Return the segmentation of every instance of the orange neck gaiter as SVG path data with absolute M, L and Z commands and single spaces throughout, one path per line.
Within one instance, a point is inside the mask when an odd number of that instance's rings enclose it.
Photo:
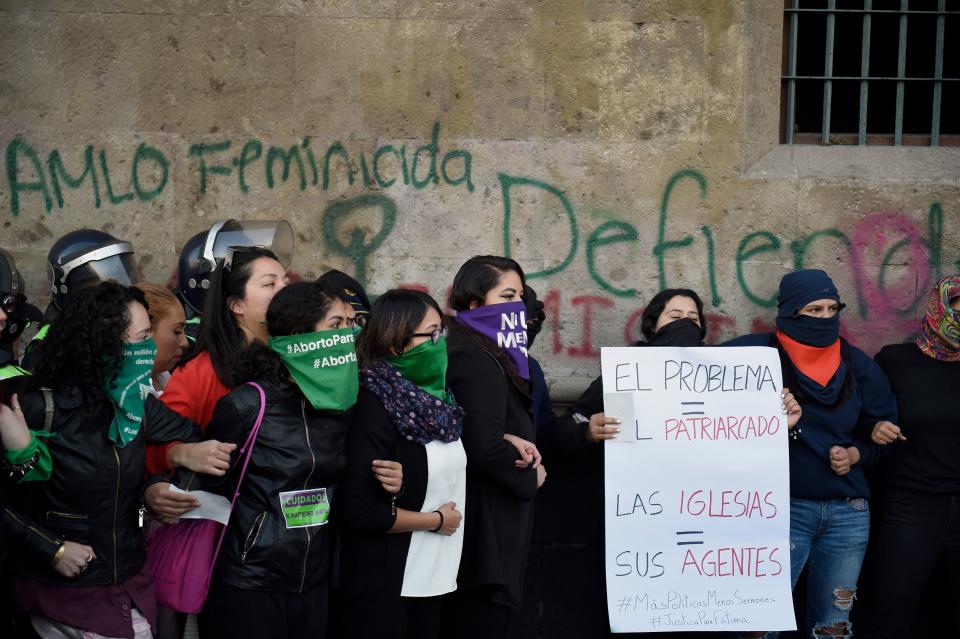
M 776 331 L 777 338 L 793 364 L 799 371 L 825 388 L 841 365 L 841 347 L 839 338 L 831 346 L 823 347 L 818 347 L 806 345 L 794 340 L 781 331 Z

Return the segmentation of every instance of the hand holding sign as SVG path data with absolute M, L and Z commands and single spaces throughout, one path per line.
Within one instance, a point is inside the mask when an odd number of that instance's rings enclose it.
M 611 628 L 614 632 L 783 630 L 794 628 L 789 565 L 789 499 L 787 431 L 800 418 L 800 408 L 792 394 L 780 388 L 781 373 L 776 350 L 765 348 L 659 348 L 603 348 L 601 358 L 604 392 L 604 414 L 622 418 L 624 430 L 605 445 L 606 543 L 607 591 Z
M 620 425 L 623 420 L 617 417 L 608 416 L 602 412 L 590 416 L 586 436 L 589 441 L 595 443 L 616 438 L 621 431 Z

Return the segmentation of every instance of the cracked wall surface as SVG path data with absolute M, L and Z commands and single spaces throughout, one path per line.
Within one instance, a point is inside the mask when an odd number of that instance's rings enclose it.
M 869 351 L 912 335 L 923 299 L 936 274 L 960 270 L 960 154 L 957 149 L 788 147 L 778 145 L 783 8 L 776 2 L 707 0 L 480 2 L 374 0 L 354 1 L 8 1 L 0 2 L 0 164 L 0 245 L 12 252 L 26 273 L 31 297 L 46 301 L 44 255 L 56 237 L 77 227 L 98 227 L 132 241 L 147 279 L 168 282 L 183 242 L 219 218 L 288 218 L 298 232 L 293 271 L 306 278 L 336 267 L 361 276 L 374 294 L 396 285 L 418 285 L 443 300 L 457 266 L 474 253 L 508 253 L 522 263 L 547 307 L 548 323 L 532 352 L 541 358 L 558 398 L 575 396 L 598 371 L 598 348 L 637 339 L 643 303 L 663 285 L 695 287 L 709 305 L 712 341 L 772 326 L 778 277 L 796 266 L 823 267 L 835 277 L 845 298 L 844 335 Z

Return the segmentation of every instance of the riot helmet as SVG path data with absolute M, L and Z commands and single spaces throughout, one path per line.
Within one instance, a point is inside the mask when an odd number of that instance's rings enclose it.
M 120 240 L 103 231 L 92 229 L 82 229 L 66 234 L 55 243 L 48 254 L 48 275 L 51 283 L 53 304 L 59 309 L 69 293 L 91 286 L 103 281 L 113 280 L 123 285 L 129 286 L 141 281 L 139 270 L 135 262 L 132 245 L 128 242 Z
M 222 264 L 230 248 L 256 246 L 271 250 L 286 269 L 290 265 L 293 252 L 293 233 L 291 225 L 285 220 L 274 221 L 240 220 L 218 220 L 210 229 L 194 235 L 184 246 L 179 256 L 177 274 L 177 292 L 184 303 L 188 319 L 202 314 L 205 303 L 206 293 L 210 286 L 213 275 Z
M 0 249 L 0 306 L 7 318 L 0 329 L 0 345 L 10 345 L 16 340 L 31 321 L 39 321 L 43 318 L 40 309 L 28 303 L 25 292 L 24 281 L 21 274 L 17 269 L 14 259 L 7 251 Z

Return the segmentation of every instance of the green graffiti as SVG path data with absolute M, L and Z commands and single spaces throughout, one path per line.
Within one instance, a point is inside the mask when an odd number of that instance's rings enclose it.
M 713 234 L 711 229 L 706 226 L 702 226 L 701 231 L 705 237 L 707 244 L 708 274 L 713 306 L 719 306 L 722 301 L 717 285 L 716 274 L 715 247 Z
M 393 200 L 383 194 L 365 194 L 350 199 L 334 202 L 327 207 L 322 217 L 322 231 L 327 246 L 336 252 L 349 258 L 354 264 L 355 277 L 363 285 L 367 285 L 367 258 L 380 247 L 392 231 L 396 220 L 396 206 Z M 365 208 L 379 208 L 382 216 L 381 229 L 366 242 L 367 230 L 358 226 L 349 230 L 349 241 L 345 244 L 341 243 L 337 229 L 347 217 L 356 210 Z
M 329 171 L 331 159 L 334 155 L 340 156 L 348 169 L 347 177 L 349 186 L 354 183 L 355 175 L 355 170 L 351 159 L 343 146 L 340 142 L 336 142 L 327 149 L 325 154 L 323 168 L 323 182 L 322 187 L 325 191 L 329 189 L 330 175 Z
M 368 188 L 372 187 L 373 183 L 372 183 L 369 171 L 366 160 L 366 155 L 362 153 L 360 156 L 360 160 L 361 170 L 363 177 L 364 186 Z
M 299 183 L 301 192 L 306 189 L 306 176 L 303 162 L 298 145 L 293 145 L 286 151 L 279 147 L 273 146 L 268 150 L 267 157 L 265 165 L 266 169 L 266 182 L 268 188 L 274 189 L 274 163 L 278 158 L 283 161 L 281 177 L 284 182 L 289 178 L 290 172 L 291 162 L 295 160 L 299 175 Z
M 441 126 L 439 121 L 434 121 L 428 143 L 421 145 L 409 159 L 407 143 L 399 147 L 387 143 L 369 151 L 361 149 L 352 154 L 341 141 L 335 141 L 326 148 L 320 167 L 309 136 L 288 147 L 256 139 L 200 142 L 188 145 L 187 158 L 196 158 L 199 195 L 206 195 L 214 176 L 230 177 L 236 168 L 236 187 L 241 194 L 248 194 L 253 186 L 254 165 L 261 161 L 265 187 L 272 190 L 282 183 L 293 182 L 303 192 L 308 184 L 326 191 L 331 190 L 331 173 L 341 169 L 332 165 L 339 159 L 343 164 L 348 185 L 353 186 L 359 173 L 365 189 L 386 188 L 400 184 L 420 190 L 432 185 L 464 186 L 469 193 L 474 191 L 472 154 L 467 150 L 454 148 L 443 153 L 440 148 Z M 65 186 L 74 190 L 82 188 L 88 179 L 92 185 L 94 206 L 99 207 L 103 196 L 113 205 L 134 201 L 148 202 L 157 198 L 169 184 L 171 161 L 162 151 L 145 143 L 140 144 L 129 158 L 131 169 L 129 189 L 121 191 L 111 179 L 111 168 L 107 160 L 108 149 L 86 145 L 81 152 L 84 163 L 79 177 L 69 172 L 61 149 L 52 150 L 44 166 L 41 158 L 24 137 L 18 136 L 6 146 L 6 172 L 12 213 L 17 216 L 24 207 L 26 193 L 39 193 L 43 199 L 44 211 L 51 212 L 55 200 L 60 209 L 68 205 Z M 399 167 L 397 176 L 384 175 L 384 155 L 394 155 Z M 147 162 L 156 167 L 158 181 L 155 187 L 142 179 Z
M 670 198 L 675 187 L 680 180 L 691 179 L 697 182 L 702 200 L 706 198 L 707 190 L 707 181 L 703 174 L 693 169 L 684 169 L 674 173 L 669 180 L 664 190 L 661 202 L 658 230 L 658 242 L 652 252 L 657 258 L 658 264 L 659 282 L 661 290 L 667 288 L 667 281 L 665 267 L 665 252 L 669 250 L 686 247 L 693 243 L 693 237 L 688 235 L 681 239 L 665 241 L 667 216 Z
M 111 181 L 105 149 L 101 149 L 99 155 L 100 163 L 108 198 L 111 203 L 115 205 L 134 198 L 134 192 L 130 191 L 116 195 Z
M 474 186 L 471 176 L 471 171 L 472 157 L 470 153 L 464 150 L 454 150 L 446 154 L 441 163 L 441 171 L 444 181 L 453 187 L 466 182 L 468 192 L 474 192 Z M 450 178 L 447 169 L 448 162 L 452 159 L 461 159 L 462 157 L 464 164 L 462 175 L 458 178 L 454 179 Z
M 531 178 L 511 176 L 503 173 L 498 173 L 503 199 L 503 241 L 504 255 L 508 257 L 512 254 L 510 246 L 512 206 L 510 192 L 514 186 L 528 186 L 545 191 L 553 195 L 560 201 L 568 220 L 571 234 L 571 240 L 570 247 L 563 261 L 557 266 L 545 268 L 541 271 L 526 274 L 527 279 L 533 279 L 545 277 L 565 270 L 573 260 L 578 244 L 578 231 L 576 219 L 572 206 L 562 191 L 551 185 Z
M 39 158 L 33 148 L 23 138 L 18 136 L 9 143 L 6 150 L 6 166 L 10 195 L 11 211 L 14 216 L 18 215 L 20 210 L 20 192 L 38 192 L 42 193 L 45 209 L 49 213 L 52 208 L 52 201 L 48 190 L 44 171 Z M 19 169 L 19 159 L 21 155 L 31 163 L 37 176 L 37 180 L 30 182 L 20 180 Z
M 901 250 L 907 247 L 911 244 L 911 238 L 904 238 L 891 246 L 885 253 L 881 261 L 877 276 L 877 287 L 879 291 L 885 292 L 886 286 L 886 272 L 896 254 Z M 926 297 L 926 290 L 918 290 L 916 296 L 906 307 L 902 308 L 896 309 L 897 313 L 902 316 L 915 314 L 915 305 L 921 298 Z
M 615 287 L 603 278 L 596 269 L 596 252 L 600 247 L 621 242 L 636 242 L 639 238 L 639 232 L 632 224 L 618 220 L 610 220 L 597 227 L 591 234 L 586 243 L 586 257 L 588 272 L 591 278 L 604 290 L 618 297 L 635 297 L 638 292 L 633 288 L 623 289 Z
M 735 262 L 737 280 L 741 290 L 750 301 L 759 306 L 769 308 L 777 305 L 777 293 L 766 299 L 757 295 L 748 286 L 743 270 L 744 263 L 754 255 L 779 251 L 782 245 L 778 237 L 769 231 L 758 231 L 746 235 L 738 245 Z M 758 244 L 750 246 L 755 240 L 764 240 Z
M 258 160 L 262 155 L 263 144 L 258 140 L 252 139 L 246 142 L 243 147 L 240 155 L 236 162 L 238 173 L 238 179 L 239 187 L 242 193 L 246 193 L 250 190 L 246 180 L 246 169 L 248 165 Z
M 309 137 L 305 137 L 302 141 L 302 147 L 304 148 L 311 170 L 311 185 L 316 186 L 318 183 L 318 169 L 316 159 L 312 149 L 311 142 Z
M 392 153 L 397 157 L 398 163 L 403 163 L 405 173 L 405 162 L 400 153 L 391 145 L 385 145 L 378 148 L 373 155 L 372 161 L 374 178 L 380 188 L 388 188 L 396 182 L 396 177 L 392 178 L 388 181 L 383 180 L 380 173 L 379 162 L 382 155 L 386 153 Z M 406 183 L 406 174 L 403 181 Z
M 135 153 L 132 165 L 132 180 L 134 188 L 138 198 L 142 201 L 150 201 L 157 197 L 163 190 L 167 183 L 169 175 L 169 162 L 161 151 L 142 142 L 138 147 Z M 157 186 L 149 190 L 142 189 L 140 179 L 139 166 L 141 161 L 153 161 L 159 166 L 162 172 L 162 177 L 158 182 Z
M 422 189 L 432 182 L 435 185 L 439 183 L 439 178 L 437 174 L 437 163 L 438 141 L 440 127 L 439 122 L 435 122 L 432 131 L 431 138 L 431 142 L 418 148 L 413 155 L 412 164 L 410 174 L 412 185 L 417 189 Z M 430 163 L 427 177 L 422 181 L 417 179 L 417 169 L 421 154 L 424 151 L 428 152 L 430 157 Z
M 804 238 L 792 241 L 790 245 L 794 258 L 794 270 L 805 269 L 805 260 L 806 254 L 811 244 L 818 239 L 823 238 L 836 239 L 845 245 L 851 264 L 854 260 L 853 255 L 853 246 L 851 241 L 845 233 L 835 228 L 827 228 L 812 233 Z M 862 283 L 857 282 L 855 288 L 860 316 L 866 318 L 868 314 L 867 304 L 862 292 Z
M 228 150 L 232 142 L 228 140 L 209 145 L 202 143 L 192 145 L 189 150 L 189 156 L 199 158 L 200 193 L 205 195 L 207 187 L 208 174 L 229 176 L 231 172 L 231 167 L 222 165 L 208 165 L 207 160 L 207 156 L 215 153 L 219 153 Z
M 92 145 L 88 145 L 84 151 L 84 168 L 79 177 L 75 178 L 70 175 L 62 161 L 59 150 L 54 150 L 49 154 L 47 164 L 51 182 L 58 206 L 61 210 L 65 204 L 61 184 L 61 179 L 70 189 L 78 189 L 89 174 L 93 190 L 95 208 L 100 209 L 101 201 L 97 175 L 94 162 L 94 150 Z

